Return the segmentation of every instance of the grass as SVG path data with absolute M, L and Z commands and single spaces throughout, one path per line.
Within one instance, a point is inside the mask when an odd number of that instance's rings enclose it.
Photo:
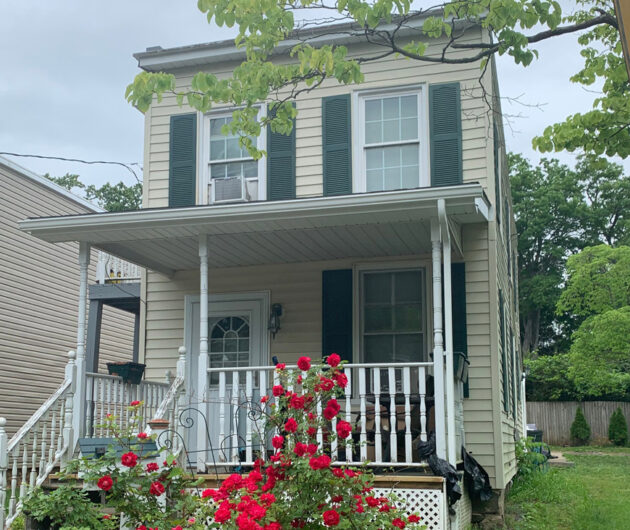
M 573 468 L 552 468 L 546 473 L 535 473 L 523 479 L 517 480 L 508 495 L 506 506 L 506 528 L 513 530 L 553 530 L 627 530 L 630 526 L 630 448 L 600 447 L 570 448 L 562 449 L 567 459 L 576 462 Z

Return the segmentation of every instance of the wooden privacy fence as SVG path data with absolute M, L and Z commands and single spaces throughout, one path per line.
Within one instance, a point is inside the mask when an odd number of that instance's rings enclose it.
M 547 443 L 557 445 L 570 444 L 570 427 L 574 420 L 577 407 L 581 406 L 591 430 L 591 441 L 596 442 L 606 442 L 608 438 L 608 431 L 611 414 L 620 406 L 627 421 L 630 420 L 630 403 L 626 402 L 603 401 L 581 402 L 527 402 L 527 423 L 536 424 L 537 428 L 543 431 L 543 440 Z

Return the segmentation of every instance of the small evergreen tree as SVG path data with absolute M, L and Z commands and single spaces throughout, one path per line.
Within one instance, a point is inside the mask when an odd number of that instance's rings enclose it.
M 587 422 L 582 410 L 579 406 L 576 411 L 575 418 L 570 428 L 571 439 L 574 445 L 586 445 L 590 439 L 591 431 L 589 424 Z
M 628 428 L 626 419 L 620 407 L 618 407 L 613 413 L 610 420 L 608 435 L 609 439 L 614 445 L 621 446 L 627 445 L 628 441 Z

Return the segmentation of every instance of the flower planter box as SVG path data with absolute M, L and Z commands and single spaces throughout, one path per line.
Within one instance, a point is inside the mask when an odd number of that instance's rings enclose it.
M 110 375 L 116 375 L 122 378 L 124 383 L 139 384 L 142 379 L 146 365 L 144 364 L 132 362 L 122 362 L 120 363 L 110 362 L 106 364 Z

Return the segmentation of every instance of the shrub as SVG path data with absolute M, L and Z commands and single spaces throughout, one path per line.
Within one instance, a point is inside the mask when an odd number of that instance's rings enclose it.
M 628 428 L 626 419 L 620 407 L 618 407 L 613 413 L 610 420 L 608 435 L 609 439 L 614 445 L 621 446 L 627 445 L 628 441 Z
M 534 442 L 531 437 L 526 439 L 520 439 L 516 445 L 517 473 L 519 477 L 524 477 L 541 470 L 546 462 L 547 458 L 541 451 L 543 444 Z
M 578 407 L 576 411 L 575 418 L 571 426 L 570 432 L 572 443 L 575 445 L 586 445 L 591 437 L 591 430 L 582 411 L 581 407 Z

